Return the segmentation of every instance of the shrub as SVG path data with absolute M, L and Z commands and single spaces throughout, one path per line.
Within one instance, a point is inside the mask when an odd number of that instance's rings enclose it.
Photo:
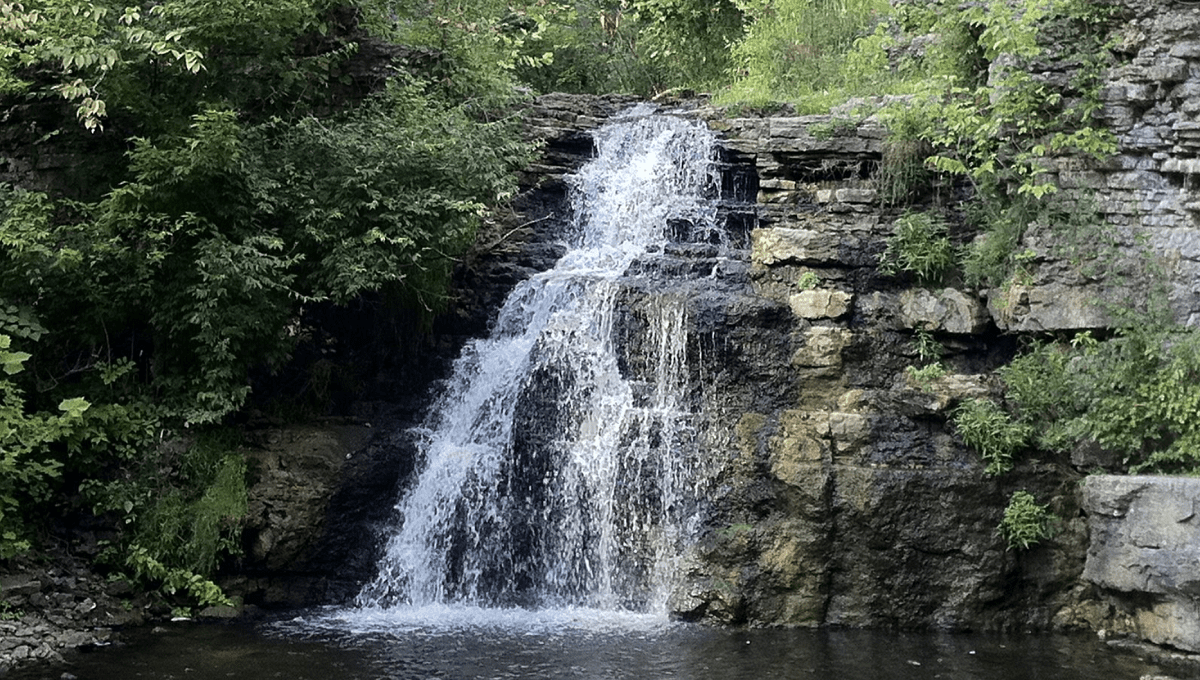
M 1017 418 L 1034 435 L 1034 444 L 1051 451 L 1065 450 L 1075 441 L 1090 440 L 1121 455 L 1130 472 L 1193 473 L 1200 467 L 1200 352 L 1200 331 L 1141 319 L 1118 330 L 1115 336 L 1101 343 L 1087 334 L 1078 334 L 1071 342 L 1037 343 L 1000 371 Z M 1001 416 L 990 414 L 992 421 Z
M 1011 496 L 998 529 L 1005 540 L 1009 550 L 1018 549 L 1026 549 L 1052 536 L 1052 524 L 1059 519 L 1049 511 L 1047 506 L 1038 503 L 1033 495 L 1025 491 L 1016 491 Z
M 994 476 L 1010 471 L 1014 464 L 1014 454 L 1026 444 L 1033 431 L 1029 424 L 1012 420 L 1009 415 L 993 402 L 982 399 L 971 399 L 963 403 L 955 410 L 953 418 L 955 426 L 965 443 L 979 452 L 986 463 L 985 473 Z
M 821 112 L 853 95 L 880 92 L 879 80 L 891 78 L 884 47 L 891 37 L 873 31 L 875 23 L 885 18 L 890 11 L 888 0 L 787 0 L 768 2 L 761 0 L 743 0 L 738 3 L 750 20 L 745 37 L 731 48 L 737 81 L 720 97 L 724 101 L 762 102 L 774 99 L 795 102 L 799 109 L 809 112 Z M 871 43 L 860 50 L 855 50 L 856 40 Z
M 923 283 L 937 283 L 954 263 L 954 249 L 949 239 L 947 226 L 941 218 L 924 212 L 909 212 L 896 221 L 892 235 L 887 239 L 886 248 L 880 258 L 879 272 L 890 275 L 901 271 L 912 273 Z

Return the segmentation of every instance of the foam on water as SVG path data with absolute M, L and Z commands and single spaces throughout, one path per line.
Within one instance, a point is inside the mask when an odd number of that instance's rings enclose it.
M 451 635 L 456 633 L 488 631 L 510 634 L 549 636 L 561 634 L 609 634 L 653 636 L 672 629 L 674 625 L 659 614 L 575 607 L 534 610 L 519 608 L 500 608 L 453 604 L 431 604 L 417 607 L 361 608 L 338 608 L 315 612 L 272 624 L 274 631 L 285 633 L 327 631 L 360 635 Z

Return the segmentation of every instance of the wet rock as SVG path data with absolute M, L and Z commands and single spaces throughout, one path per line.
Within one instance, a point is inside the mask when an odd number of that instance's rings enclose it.
M 197 614 L 198 618 L 205 619 L 232 619 L 240 617 L 243 614 L 241 608 L 233 606 L 215 605 L 203 608 Z
M 247 455 L 257 472 L 257 483 L 250 489 L 245 534 L 250 547 L 242 574 L 258 578 L 227 581 L 229 592 L 259 604 L 301 606 L 352 593 L 369 575 L 350 556 L 370 562 L 377 540 L 366 518 L 381 509 L 379 499 L 392 496 L 403 464 L 395 451 L 370 444 L 377 431 L 365 425 L 338 424 L 262 430 L 255 436 L 259 446 Z M 385 514 L 390 505 L 385 502 L 382 508 Z

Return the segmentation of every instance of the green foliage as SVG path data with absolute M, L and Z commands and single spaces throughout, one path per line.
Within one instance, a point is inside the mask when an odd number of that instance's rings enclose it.
M 158 592 L 164 596 L 171 597 L 179 596 L 198 606 L 220 605 L 229 606 L 233 604 L 224 594 L 218 585 L 200 575 L 184 569 L 168 567 L 152 556 L 145 548 L 134 546 L 126 556 L 125 565 L 137 580 L 155 586 Z M 190 616 L 190 607 L 177 607 L 172 611 L 175 616 Z
M 512 172 L 530 160 L 531 146 L 517 141 L 513 121 L 475 123 L 463 107 L 441 105 L 422 92 L 421 84 L 395 82 L 383 94 L 366 103 L 358 112 L 331 121 L 309 118 L 290 125 L 275 123 L 258 130 L 254 140 L 259 153 L 251 186 L 269 219 L 287 225 L 294 235 L 287 240 L 298 245 L 303 259 L 298 269 L 309 296 L 345 303 L 364 290 L 392 288 L 425 309 L 434 309 L 441 300 L 453 260 L 470 245 L 485 207 L 503 201 L 516 189 Z
M 803 111 L 820 112 L 850 96 L 885 92 L 882 82 L 895 80 L 890 70 L 885 49 L 893 39 L 882 27 L 875 28 L 891 11 L 886 0 L 739 0 L 737 4 L 748 22 L 745 37 L 733 46 L 732 56 L 736 81 L 719 99 L 725 103 L 741 102 L 762 103 L 772 100 L 792 101 Z
M 512 122 L 476 122 L 463 107 L 443 104 L 423 93 L 418 83 L 397 84 L 356 111 L 330 119 L 302 118 L 289 124 L 274 120 L 245 130 L 231 110 L 213 110 L 197 115 L 186 134 L 136 139 L 129 154 L 132 179 L 92 206 L 56 202 L 43 195 L 11 190 L 3 207 L 0 294 L 46 319 L 71 319 L 77 335 L 50 352 L 74 353 L 82 342 L 91 358 L 112 355 L 107 328 L 135 328 L 153 339 L 155 368 L 147 386 L 169 413 L 192 423 L 214 422 L 240 407 L 248 395 L 247 373 L 255 366 L 278 366 L 289 356 L 296 334 L 289 331 L 303 304 L 317 299 L 346 303 L 365 291 L 384 291 L 425 311 L 438 308 L 453 260 L 469 246 L 484 206 L 504 199 L 514 188 L 511 171 L 528 159 L 529 146 L 515 141 Z
M 734 0 L 632 0 L 633 19 L 639 26 L 639 48 L 645 58 L 664 78 L 655 89 L 666 89 L 675 84 L 703 88 L 719 82 L 730 65 L 729 45 L 742 36 L 746 3 Z
M 243 457 L 237 450 L 237 436 L 230 430 L 212 430 L 190 442 L 178 440 L 161 444 L 153 454 L 128 460 L 106 474 L 93 476 L 81 485 L 81 493 L 96 514 L 119 517 L 124 530 L 120 541 L 110 546 L 101 557 L 104 562 L 178 602 L 203 605 L 225 603 L 224 596 L 210 580 L 225 557 L 240 554 L 241 524 L 247 509 L 246 465 Z
M 6 599 L 0 599 L 0 621 L 13 621 L 22 619 L 25 613 L 21 609 L 14 607 L 11 602 Z
M 100 83 L 125 64 L 148 60 L 166 62 L 193 74 L 202 68 L 200 53 L 181 44 L 182 31 L 160 32 L 157 19 L 162 17 L 164 6 L 160 5 L 144 15 L 138 8 L 128 7 L 122 11 L 117 5 L 101 2 L 74 3 L 51 0 L 31 3 L 0 2 L 0 93 L 20 93 L 31 91 L 44 96 L 59 96 L 75 104 L 77 117 L 90 131 L 99 129 L 107 113 L 107 104 L 99 89 Z M 42 89 L 29 80 L 39 68 L 55 70 L 54 80 Z
M 808 129 L 809 134 L 816 139 L 825 140 L 831 139 L 837 136 L 844 136 L 854 133 L 859 123 L 855 118 L 840 116 L 835 116 L 828 120 L 812 124 Z
M 484 0 L 468 4 L 438 0 L 420 0 L 399 5 L 365 5 L 369 23 L 392 40 L 408 45 L 427 47 L 449 57 L 438 68 L 438 81 L 475 90 L 501 87 L 512 77 L 542 92 L 632 92 L 649 95 L 680 87 L 702 88 L 717 84 L 730 68 L 729 45 L 742 36 L 744 16 L 733 1 L 703 2 L 696 0 Z
M 1034 442 L 1040 450 L 1063 451 L 1069 446 L 1077 433 L 1068 429 L 1067 424 L 1078 412 L 1080 404 L 1071 403 L 1078 397 L 1077 366 L 1071 366 L 1072 353 L 1067 345 L 1056 343 L 1036 343 L 1009 364 L 998 370 L 1006 388 L 1006 393 L 1019 419 L 1033 424 Z
M 954 412 L 953 421 L 959 434 L 967 445 L 978 451 L 985 462 L 985 473 L 994 476 L 1010 471 L 1013 467 L 1015 453 L 1026 445 L 1033 433 L 1032 427 L 1026 423 L 1014 420 L 1002 409 L 990 400 L 972 399 L 964 402 Z
M 911 365 L 905 368 L 905 373 L 909 380 L 916 384 L 922 391 L 932 392 L 934 383 L 939 380 L 947 374 L 947 370 L 940 360 L 945 351 L 944 347 L 934 337 L 931 331 L 924 327 L 915 328 L 913 347 L 920 362 L 925 365 L 919 367 Z
M 0 2 L 0 98 L 66 99 L 78 113 L 46 138 L 81 123 L 107 145 L 127 149 L 123 166 L 98 168 L 112 183 L 86 192 L 100 199 L 80 202 L 0 184 L 0 560 L 25 551 L 44 519 L 83 507 L 115 523 L 118 531 L 105 559 L 185 606 L 223 601 L 211 578 L 225 557 L 237 553 L 246 505 L 245 464 L 233 445 L 207 442 L 215 426 L 233 419 L 250 396 L 250 375 L 277 369 L 289 360 L 314 302 L 348 306 L 369 297 L 431 315 L 441 307 L 451 266 L 472 242 L 481 214 L 509 197 L 534 148 L 520 140 L 512 112 L 514 74 L 547 67 L 552 59 L 541 44 L 565 3 L 528 2 L 510 11 L 507 2 L 371 4 L 348 6 L 310 0 L 172 0 L 131 8 L 104 0 Z M 379 38 L 418 37 L 388 69 L 390 82 L 369 82 L 348 66 L 368 28 Z
M 1037 344 L 1000 371 L 1018 415 L 1038 432 L 1037 445 L 1048 450 L 1062 450 L 1077 441 L 1090 440 L 1121 455 L 1131 472 L 1194 473 L 1200 468 L 1200 417 L 1200 332 L 1143 319 L 1119 329 L 1116 336 L 1102 343 L 1083 333 L 1069 343 Z
M 581 0 L 574 2 L 544 2 L 521 7 L 509 5 L 501 20 L 506 25 L 522 25 L 537 31 L 528 35 L 525 45 L 530 54 L 542 56 L 536 59 L 518 60 L 512 72 L 519 80 L 542 92 L 575 92 L 648 91 L 652 79 L 650 66 L 637 58 L 638 33 L 629 3 L 606 0 Z
M 224 0 L 171 0 L 148 7 L 132 7 L 109 0 L 72 1 L 42 0 L 32 3 L 0 3 L 0 92 L 28 93 L 42 97 L 62 97 L 76 105 L 78 119 L 87 128 L 98 132 L 109 115 L 135 118 L 143 126 L 172 126 L 201 111 L 205 102 L 220 102 L 267 111 L 321 102 L 319 96 L 357 46 L 336 34 L 329 2 L 300 0 L 270 0 L 249 4 Z M 311 49 L 297 49 L 298 44 L 311 45 Z
M 798 279 L 796 285 L 799 290 L 811 290 L 816 288 L 821 282 L 819 275 L 810 271 L 805 271 Z
M 882 156 L 875 178 L 876 185 L 882 202 L 886 205 L 911 205 L 927 193 L 933 183 L 934 175 L 926 165 L 925 160 L 932 152 L 932 146 L 920 136 L 928 122 L 918 116 L 915 109 L 897 108 L 883 111 L 880 115 L 888 130 L 888 137 L 884 140 Z
M 948 226 L 939 216 L 923 212 L 908 212 L 896 221 L 892 235 L 888 238 L 885 251 L 881 254 L 879 272 L 890 275 L 902 272 L 913 273 L 921 283 L 936 283 L 941 281 L 944 275 L 954 262 L 954 249 L 948 236 Z
M 914 348 L 920 360 L 924 363 L 937 362 L 945 352 L 945 348 L 942 345 L 933 335 L 929 329 L 923 326 L 915 329 L 914 342 Z
M 947 374 L 946 368 L 939 362 L 933 362 L 920 367 L 908 365 L 905 369 L 906 376 L 924 392 L 932 392 L 933 388 L 933 383 L 942 378 Z
M 965 249 L 962 259 L 963 277 L 968 284 L 978 286 L 990 285 L 1001 286 L 1013 273 L 1015 256 L 1022 238 L 1029 224 L 1039 217 L 1045 204 L 1027 195 L 1009 200 L 987 191 L 981 191 L 968 207 L 968 217 L 982 233 Z
M 752 532 L 754 529 L 751 524 L 743 523 L 735 523 L 717 531 L 718 534 L 723 538 L 730 539 Z
M 565 20 L 570 11 L 568 3 L 552 0 L 508 3 L 497 0 L 480 0 L 466 4 L 455 0 L 414 0 L 404 3 L 361 3 L 358 8 L 364 15 L 364 22 L 373 32 L 389 41 L 429 53 L 423 66 L 432 88 L 439 97 L 455 101 L 472 99 L 485 108 L 492 108 L 509 97 L 515 71 L 551 64 L 555 58 L 545 42 L 550 23 Z
M 968 283 L 998 285 L 1012 274 L 1019 243 L 1028 224 L 1036 217 L 1057 221 L 1060 212 L 1050 200 L 1058 187 L 1044 179 L 1046 157 L 1069 155 L 1102 158 L 1116 151 L 1116 139 L 1094 119 L 1099 107 L 1099 83 L 1107 53 L 1101 42 L 1112 10 L 1073 0 L 1032 0 L 1016 5 L 1002 0 L 989 0 L 937 18 L 933 28 L 946 35 L 972 35 L 983 57 L 990 61 L 1004 53 L 1005 65 L 992 69 L 986 82 L 964 83 L 961 78 L 953 78 L 944 96 L 922 100 L 909 115 L 928 122 L 918 135 L 934 149 L 925 164 L 939 172 L 965 179 L 974 186 L 977 198 L 971 221 L 984 233 L 965 253 L 963 270 Z M 1082 62 L 1081 75 L 1064 89 L 1032 76 L 1030 67 L 1043 55 L 1045 45 L 1058 31 L 1075 35 L 1069 57 Z
M 240 527 L 247 508 L 244 459 L 235 453 L 223 455 L 216 463 L 206 461 L 209 469 L 188 469 L 188 464 L 196 466 L 193 459 L 180 466 L 179 473 L 191 488 L 171 488 L 152 500 L 138 520 L 132 539 L 133 543 L 166 562 L 198 574 L 209 575 L 214 573 L 222 556 L 240 554 Z
M 26 518 L 37 506 L 49 500 L 62 473 L 63 460 L 49 454 L 47 449 L 73 436 L 90 405 L 86 400 L 78 397 L 62 400 L 58 406 L 59 413 L 28 412 L 22 390 L 10 378 L 24 371 L 24 365 L 32 356 L 29 352 L 14 351 L 11 337 L 0 333 L 0 364 L 5 372 L 0 378 L 0 559 L 7 559 L 26 551 L 30 546 Z
M 1025 491 L 1017 491 L 1012 494 L 998 529 L 1007 544 L 1009 550 L 1026 549 L 1053 536 L 1052 525 L 1059 519 L 1049 511 L 1047 506 L 1039 504 L 1033 495 Z

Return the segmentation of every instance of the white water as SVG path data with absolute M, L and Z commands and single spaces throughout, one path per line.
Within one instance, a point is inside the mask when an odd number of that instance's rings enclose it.
M 687 221 L 695 234 L 714 231 L 719 176 L 714 166 L 714 136 L 701 124 L 639 108 L 606 124 L 596 135 L 597 156 L 571 179 L 575 241 L 555 267 L 517 286 L 501 309 L 491 337 L 471 343 L 456 362 L 448 386 L 421 430 L 423 470 L 398 505 L 402 523 L 389 540 L 376 579 L 361 591 L 354 610 L 340 612 L 338 619 L 362 627 L 460 621 L 528 628 L 533 618 L 560 627 L 581 619 L 640 627 L 664 620 L 679 556 L 694 535 L 697 449 L 688 399 L 686 307 L 680 294 L 642 297 L 636 313 L 644 326 L 639 357 L 624 357 L 614 339 L 622 290 L 618 281 L 633 261 L 667 242 L 668 222 Z

